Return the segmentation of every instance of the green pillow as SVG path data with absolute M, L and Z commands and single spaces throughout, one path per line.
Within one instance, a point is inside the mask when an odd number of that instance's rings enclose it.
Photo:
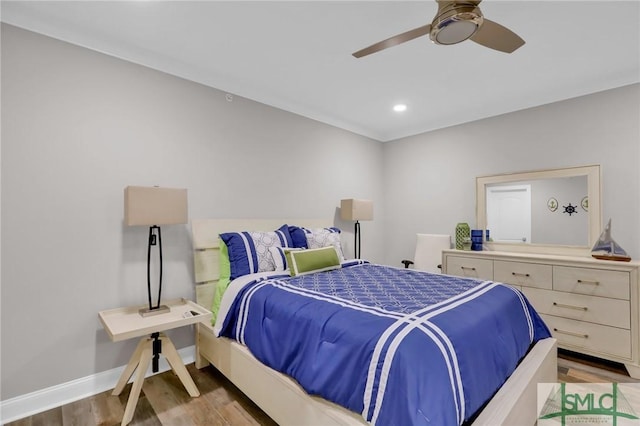
M 341 267 L 337 252 L 334 246 L 296 251 L 286 251 L 287 264 L 289 268 L 291 276 L 302 275 L 317 272 L 337 269 Z
M 212 324 L 215 325 L 217 315 L 223 295 L 230 283 L 230 263 L 227 246 L 222 239 L 219 238 L 219 279 L 215 291 L 211 310 L 213 314 L 212 319 Z

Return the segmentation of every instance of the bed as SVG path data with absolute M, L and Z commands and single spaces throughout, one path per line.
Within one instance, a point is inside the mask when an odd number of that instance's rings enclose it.
M 307 394 L 298 383 L 286 375 L 264 365 L 243 345 L 229 338 L 216 337 L 219 331 L 210 325 L 197 325 L 196 346 L 196 368 L 202 368 L 211 363 L 280 425 L 362 425 L 367 423 L 360 413 L 348 410 L 325 399 Z M 515 370 L 488 403 L 472 417 L 473 425 L 522 424 L 535 424 L 537 415 L 537 383 L 557 382 L 556 344 L 554 339 L 546 338 L 537 342 L 520 362 Z M 327 220 L 215 220 L 196 220 L 192 222 L 197 303 L 207 308 L 211 307 L 219 274 L 219 250 L 218 235 L 230 231 L 246 230 L 267 231 L 277 229 L 284 223 L 310 228 L 320 228 L 333 226 Z

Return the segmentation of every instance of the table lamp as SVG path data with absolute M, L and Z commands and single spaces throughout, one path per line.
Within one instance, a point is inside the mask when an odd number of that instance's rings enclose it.
M 124 221 L 127 226 L 149 226 L 148 248 L 147 255 L 147 275 L 148 307 L 140 310 L 141 317 L 169 312 L 169 308 L 165 305 L 161 305 L 162 279 L 162 246 L 160 225 L 186 224 L 188 220 L 187 207 L 187 189 L 133 186 L 127 186 L 124 191 Z M 151 252 L 153 246 L 157 247 L 159 262 L 158 294 L 156 303 L 152 303 L 151 278 L 150 274 Z
M 360 236 L 360 220 L 366 221 L 373 220 L 373 203 L 371 200 L 355 199 L 343 199 L 341 202 L 341 220 L 355 221 L 354 236 L 354 254 L 355 258 L 360 259 L 361 243 Z

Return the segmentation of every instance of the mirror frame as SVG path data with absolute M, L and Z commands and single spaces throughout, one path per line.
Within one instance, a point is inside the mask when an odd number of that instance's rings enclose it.
M 485 236 L 486 222 L 486 185 L 550 178 L 586 176 L 588 189 L 587 194 L 589 202 L 588 227 L 588 236 L 589 246 L 580 246 L 545 244 L 525 244 L 510 242 L 485 242 L 486 248 L 493 251 L 521 252 L 526 253 L 539 253 L 559 255 L 590 256 L 591 248 L 599 236 L 602 228 L 601 181 L 600 165 L 583 166 L 557 169 L 553 169 L 486 176 L 476 178 L 476 221 L 477 229 L 482 229 Z

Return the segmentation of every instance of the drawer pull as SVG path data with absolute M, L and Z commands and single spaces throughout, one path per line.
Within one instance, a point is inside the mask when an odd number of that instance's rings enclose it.
M 591 280 L 583 280 L 579 279 L 578 278 L 577 283 L 582 284 L 586 284 L 599 285 L 599 281 Z
M 553 302 L 553 305 L 559 307 L 572 309 L 586 311 L 589 309 L 587 307 L 579 306 L 564 304 Z
M 476 268 L 474 267 L 469 267 L 461 266 L 461 269 L 464 270 L 469 270 L 476 271 Z
M 569 335 L 582 338 L 586 338 L 585 339 L 589 337 L 588 334 L 583 334 L 567 331 L 554 328 L 553 330 L 558 333 Z
M 513 277 L 514 276 L 517 276 L 530 277 L 530 274 L 528 273 L 522 273 L 512 272 Z

